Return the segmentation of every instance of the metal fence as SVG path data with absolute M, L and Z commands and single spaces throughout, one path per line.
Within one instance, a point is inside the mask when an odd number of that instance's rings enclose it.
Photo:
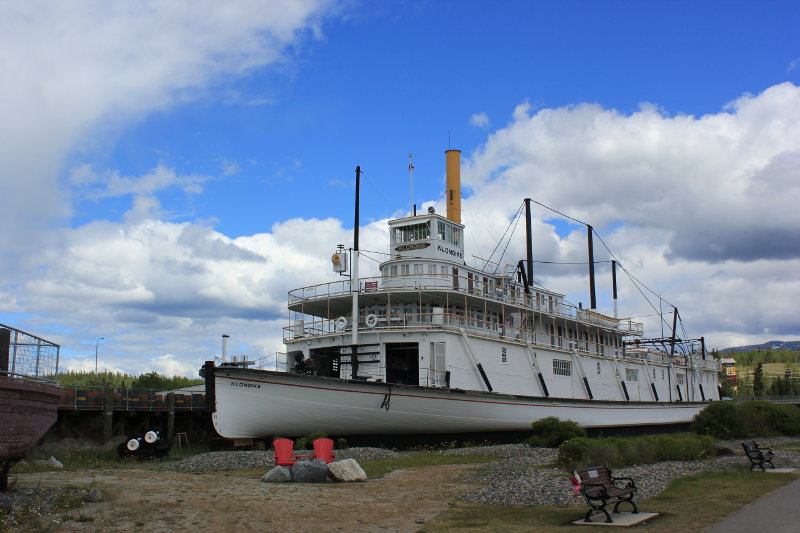
M 0 373 L 16 376 L 23 376 L 48 379 L 53 379 L 58 370 L 60 351 L 60 345 L 34 335 L 4 324 L 0 324 L 0 330 L 5 330 L 9 332 L 0 331 L 0 340 L 4 342 L 4 337 L 8 334 L 8 349 L 7 360 L 4 355 L 0 353 Z M 0 341 L 0 345 L 6 344 Z
M 119 387 L 81 386 L 62 386 L 64 397 L 60 405 L 61 409 L 86 410 L 123 411 L 136 411 L 201 410 L 205 408 L 205 396 L 204 392 L 187 391 L 187 392 Z

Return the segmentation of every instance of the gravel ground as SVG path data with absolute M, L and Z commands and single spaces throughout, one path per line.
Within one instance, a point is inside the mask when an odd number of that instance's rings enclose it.
M 467 480 L 477 489 L 462 495 L 466 502 L 509 505 L 570 505 L 583 503 L 581 497 L 573 495 L 568 473 L 552 466 L 557 456 L 557 450 L 531 447 L 523 444 L 510 444 L 441 450 L 434 453 L 446 455 L 480 455 L 499 456 L 503 459 L 476 468 Z M 633 477 L 640 491 L 637 499 L 644 499 L 658 495 L 676 478 L 704 471 L 743 470 L 750 467 L 742 454 L 740 440 L 718 442 L 720 446 L 728 448 L 735 454 L 697 461 L 674 461 L 621 468 L 614 471 L 615 475 Z M 147 468 L 180 472 L 211 472 L 259 468 L 266 471 L 273 467 L 272 453 L 260 451 L 241 451 L 237 452 L 213 452 L 201 454 L 174 463 L 150 463 Z M 86 489 L 51 489 L 29 490 L 25 489 L 0 495 L 0 503 L 9 502 L 14 506 L 11 516 L 0 512 L 0 532 L 4 521 L 14 520 L 14 513 L 24 510 L 45 516 L 53 512 L 69 498 L 81 501 L 86 499 Z M 359 461 L 400 457 L 406 453 L 376 448 L 352 448 L 344 450 L 336 450 L 337 459 L 353 458 Z M 789 466 L 800 467 L 800 451 L 776 450 L 776 467 Z M 757 439 L 761 447 L 800 446 L 800 438 Z

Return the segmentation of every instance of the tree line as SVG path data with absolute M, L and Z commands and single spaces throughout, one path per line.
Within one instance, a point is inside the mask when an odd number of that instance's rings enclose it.
M 69 372 L 56 374 L 55 380 L 61 385 L 70 386 L 97 386 L 151 389 L 174 389 L 203 383 L 203 379 L 178 376 L 168 377 L 153 371 L 137 375 L 117 372 L 100 372 L 70 371 Z

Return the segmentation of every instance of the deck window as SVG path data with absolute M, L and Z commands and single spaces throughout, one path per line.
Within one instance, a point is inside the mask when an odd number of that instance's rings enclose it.
M 501 363 L 506 364 L 508 363 L 507 354 L 507 348 L 505 347 L 501 347 Z
M 678 385 L 684 385 L 685 383 L 685 374 L 679 373 L 677 373 L 676 376 L 676 380 Z
M 600 362 L 597 362 L 596 365 L 597 374 L 600 375 L 601 373 L 601 366 Z
M 396 244 L 400 244 L 413 241 L 427 239 L 430 237 L 430 221 L 418 224 L 413 224 L 401 227 L 394 228 L 394 239 Z
M 409 265 L 407 264 L 402 264 L 401 267 L 401 275 L 409 275 L 410 271 Z
M 452 225 L 440 220 L 438 223 L 438 230 L 437 234 L 438 238 L 456 246 L 460 246 L 460 229 Z
M 555 359 L 553 361 L 553 375 L 564 376 L 571 376 L 571 361 Z
M 634 369 L 628 368 L 626 370 L 626 381 L 633 382 L 638 381 L 638 369 Z

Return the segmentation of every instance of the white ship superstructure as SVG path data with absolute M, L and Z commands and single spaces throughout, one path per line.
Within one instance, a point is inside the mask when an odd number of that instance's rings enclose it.
M 219 434 L 230 437 L 302 434 L 320 429 L 331 434 L 456 432 L 528 429 L 531 422 L 546 415 L 575 420 L 585 426 L 613 426 L 686 422 L 707 402 L 719 399 L 717 378 L 718 362 L 707 356 L 701 343 L 684 343 L 677 339 L 643 340 L 641 323 L 568 304 L 562 294 L 529 285 L 530 267 L 506 266 L 501 272 L 469 266 L 465 262 L 464 231 L 460 218 L 459 150 L 447 151 L 447 218 L 433 211 L 390 221 L 389 259 L 381 263 L 379 277 L 357 277 L 358 246 L 350 254 L 341 247 L 332 258 L 335 270 L 344 272 L 351 261 L 352 278 L 289 291 L 290 324 L 284 330 L 289 373 L 281 373 L 230 366 L 215 367 L 216 411 L 213 416 Z

